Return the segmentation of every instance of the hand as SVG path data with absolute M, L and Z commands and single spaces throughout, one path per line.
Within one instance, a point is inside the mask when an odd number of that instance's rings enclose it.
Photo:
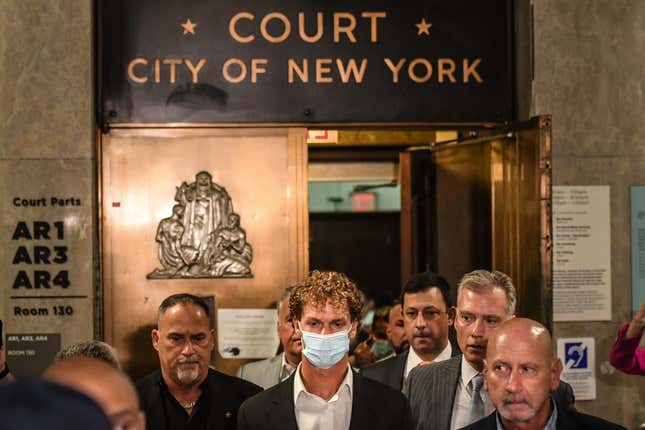
M 624 338 L 630 338 L 640 336 L 645 328 L 645 303 L 643 303 L 636 313 L 629 325 L 626 333 Z
M 357 345 L 354 351 L 354 362 L 355 366 L 360 368 L 375 362 L 374 355 L 370 347 L 367 343 L 367 340 Z

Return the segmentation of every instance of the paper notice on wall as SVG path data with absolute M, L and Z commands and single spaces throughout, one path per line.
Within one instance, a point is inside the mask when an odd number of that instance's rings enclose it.
M 553 321 L 611 321 L 611 265 L 610 242 L 610 207 L 609 186 L 553 186 L 553 223 L 554 239 L 553 262 Z
M 632 315 L 635 315 L 642 303 L 645 303 L 645 186 L 632 186 L 630 190 L 631 216 L 631 256 L 632 262 L 631 266 L 632 272 Z
M 595 338 L 561 338 L 557 340 L 557 353 L 563 365 L 563 371 L 560 378 L 572 386 L 576 400 L 592 400 L 596 398 L 595 357 Z
M 276 354 L 279 342 L 277 334 L 277 314 L 276 309 L 219 309 L 217 325 L 218 349 L 221 356 L 225 358 L 266 358 Z

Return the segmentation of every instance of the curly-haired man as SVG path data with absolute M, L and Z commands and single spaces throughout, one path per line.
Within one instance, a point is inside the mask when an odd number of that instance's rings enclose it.
M 303 344 L 301 363 L 289 379 L 247 400 L 240 409 L 238 416 L 238 429 L 271 429 L 280 428 L 305 430 L 326 428 L 339 429 L 359 428 L 382 429 L 411 429 L 410 413 L 407 401 L 400 392 L 377 382 L 362 377 L 352 370 L 348 361 L 349 341 L 355 336 L 361 313 L 361 304 L 358 288 L 346 275 L 336 272 L 312 271 L 304 282 L 296 287 L 290 295 L 290 308 L 296 329 L 300 331 Z

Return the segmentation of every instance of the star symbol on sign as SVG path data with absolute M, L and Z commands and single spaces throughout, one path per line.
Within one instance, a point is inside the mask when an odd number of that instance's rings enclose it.
M 418 32 L 417 35 L 419 36 L 423 34 L 430 36 L 429 35 L 429 31 L 432 26 L 432 24 L 426 22 L 425 18 L 422 18 L 421 22 L 414 25 L 418 28 Z
M 185 35 L 189 33 L 195 35 L 195 27 L 198 25 L 189 19 L 187 19 L 186 22 L 181 24 L 181 26 L 184 30 L 182 35 Z

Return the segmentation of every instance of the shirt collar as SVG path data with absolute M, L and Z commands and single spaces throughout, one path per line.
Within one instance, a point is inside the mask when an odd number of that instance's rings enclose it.
M 416 353 L 412 347 L 410 347 L 406 364 L 405 373 L 405 377 L 407 377 L 411 370 L 417 366 L 423 361 Z M 450 358 L 452 354 L 452 347 L 449 341 L 446 346 L 433 362 L 437 362 L 446 360 Z
M 552 413 L 546 424 L 543 428 L 543 430 L 556 430 L 557 428 L 556 426 L 558 417 L 558 413 L 556 404 L 551 397 L 550 399 L 553 409 Z M 496 418 L 497 430 L 504 430 L 500 419 L 499 414 L 496 410 L 495 414 Z
M 471 380 L 477 375 L 481 373 L 474 369 L 470 363 L 466 360 L 464 355 L 462 355 L 461 360 L 461 379 L 464 386 L 468 386 Z
M 286 361 L 286 353 L 283 352 L 281 355 L 281 359 L 280 374 L 281 381 L 289 376 L 293 373 L 295 369 L 291 364 Z M 285 373 L 286 377 L 282 378 Z
M 301 362 L 295 370 L 294 385 L 294 405 L 295 405 L 301 393 L 305 393 L 310 396 L 314 396 L 319 397 L 314 394 L 308 392 L 300 375 L 302 363 Z M 346 374 L 337 391 L 332 398 L 333 399 L 337 396 L 341 389 L 346 386 L 348 390 L 351 398 L 353 389 L 353 373 L 351 368 L 348 363 L 348 368 Z

